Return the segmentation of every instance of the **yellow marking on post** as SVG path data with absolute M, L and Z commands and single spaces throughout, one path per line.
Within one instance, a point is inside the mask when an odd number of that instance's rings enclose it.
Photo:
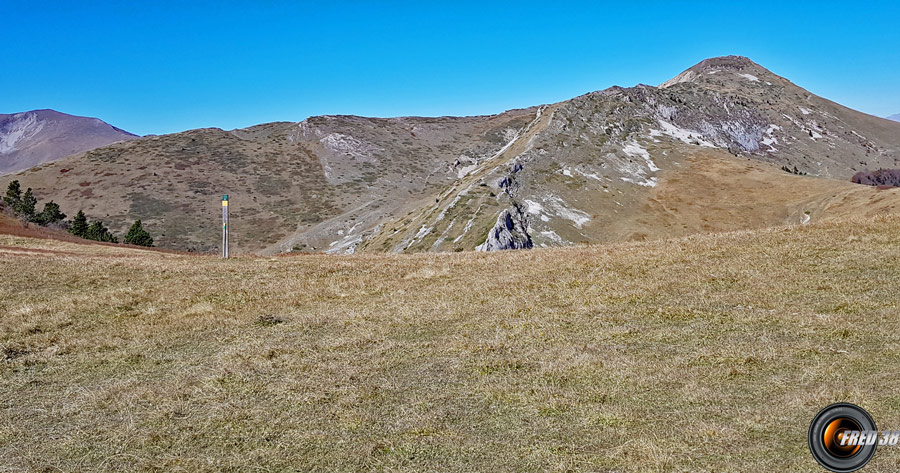
M 228 202 L 229 201 L 225 200 L 221 202 L 223 207 L 227 207 L 228 206 Z

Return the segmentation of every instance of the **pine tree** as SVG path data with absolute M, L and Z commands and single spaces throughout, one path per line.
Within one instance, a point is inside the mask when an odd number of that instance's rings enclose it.
M 99 220 L 92 223 L 88 228 L 86 234 L 86 238 L 92 240 L 106 242 L 118 243 L 118 241 L 103 224 L 102 221 Z
M 14 211 L 23 221 L 33 221 L 35 217 L 37 200 L 34 196 L 31 188 L 28 188 L 21 198 L 17 205 L 12 206 Z
M 60 222 L 66 218 L 66 215 L 60 211 L 59 205 L 52 201 L 45 203 L 43 211 L 35 217 L 34 221 L 40 225 L 46 226 Z
M 83 238 L 87 238 L 88 225 L 86 217 L 83 211 L 79 210 L 73 220 L 69 231 L 72 235 Z
M 127 233 L 124 238 L 124 243 L 142 246 L 153 247 L 153 240 L 149 233 L 143 229 L 142 224 L 140 220 L 136 220 Z
M 3 199 L 8 206 L 14 210 L 16 206 L 20 205 L 21 199 L 21 191 L 20 184 L 18 180 L 14 180 L 9 183 L 6 195 Z
M 103 227 L 102 222 L 98 220 L 90 224 L 87 229 L 85 238 L 92 240 L 99 241 L 101 240 Z

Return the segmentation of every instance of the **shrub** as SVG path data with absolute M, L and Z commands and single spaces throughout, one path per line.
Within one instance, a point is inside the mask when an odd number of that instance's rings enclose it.
M 861 171 L 855 174 L 850 180 L 855 183 L 873 186 L 883 186 L 900 187 L 900 169 L 880 169 L 871 172 L 865 171 Z

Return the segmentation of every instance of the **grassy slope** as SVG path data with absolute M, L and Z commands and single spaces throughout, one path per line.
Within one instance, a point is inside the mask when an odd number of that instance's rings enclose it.
M 829 179 L 789 174 L 772 165 L 746 159 L 736 159 L 717 150 L 692 153 L 686 161 L 663 173 L 658 186 L 653 188 L 640 204 L 614 218 L 595 219 L 595 223 L 604 227 L 610 240 L 653 239 L 707 232 L 735 231 L 801 223 L 808 217 L 811 223 L 860 216 L 872 217 L 879 215 L 900 213 L 900 188 L 882 189 Z
M 490 254 L 372 255 L 218 259 L 0 235 L 0 342 L 7 358 L 0 369 L 0 470 L 334 471 L 820 471 L 807 452 L 805 436 L 810 418 L 829 401 L 849 400 L 865 406 L 882 428 L 900 428 L 899 335 L 900 219 L 893 217 L 638 243 Z M 898 449 L 881 448 L 866 471 L 895 471 L 900 463 Z

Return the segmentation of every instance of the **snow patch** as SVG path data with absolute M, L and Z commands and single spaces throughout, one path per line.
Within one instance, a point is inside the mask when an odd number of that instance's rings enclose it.
M 324 252 L 327 254 L 352 254 L 355 252 L 355 248 L 363 241 L 363 235 L 348 235 L 347 237 L 333 242 L 329 245 L 329 249 Z
M 622 177 L 621 180 L 627 182 L 647 187 L 655 187 L 658 183 L 657 177 L 651 177 L 640 179 L 642 178 L 634 179 L 626 177 Z
M 539 203 L 531 200 L 525 199 L 526 207 L 526 212 L 534 215 L 538 215 L 542 212 L 543 206 Z
M 456 221 L 456 218 L 453 218 L 447 227 L 444 231 L 431 247 L 431 251 L 437 251 L 442 243 L 445 241 L 447 236 L 453 227 Z
M 652 160 L 648 151 L 642 147 L 637 142 L 631 141 L 633 142 L 626 143 L 622 150 L 629 156 L 634 157 L 639 157 L 645 160 L 650 171 L 653 172 L 660 170 Z
M 760 80 L 755 75 L 744 73 L 738 74 L 738 75 L 752 82 L 757 82 Z
M 651 137 L 660 136 L 668 136 L 679 140 L 688 144 L 699 144 L 700 146 L 707 147 L 716 148 L 716 145 L 708 141 L 704 140 L 699 132 L 681 128 L 669 122 L 662 119 L 657 119 L 657 123 L 664 129 L 660 130 L 651 129 L 650 132 Z
M 547 230 L 542 232 L 541 230 L 540 235 L 555 243 L 559 244 L 563 244 L 564 240 L 555 232 L 551 230 Z
M 426 235 L 430 232 L 431 228 L 426 225 L 423 224 L 415 236 L 414 235 L 414 240 L 418 240 Z
M 579 229 L 590 220 L 590 215 L 578 209 L 567 206 L 569 205 L 561 198 L 553 194 L 542 200 L 550 207 L 554 214 L 560 217 L 572 221 Z
M 765 135 L 760 142 L 761 145 L 764 145 L 769 147 L 768 151 L 773 152 L 778 150 L 772 145 L 779 144 L 778 139 L 774 135 L 775 130 L 781 130 L 780 126 L 774 124 L 770 124 L 764 133 Z
M 595 173 L 588 173 L 581 170 L 577 168 L 575 168 L 575 172 L 584 177 L 598 181 L 604 181 L 604 179 Z

